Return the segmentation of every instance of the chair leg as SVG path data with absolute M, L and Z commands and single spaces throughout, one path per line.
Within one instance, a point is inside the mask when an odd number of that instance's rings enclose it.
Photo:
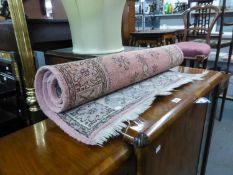
M 203 69 L 206 69 L 207 67 L 207 60 L 209 59 L 207 59 L 203 61 Z
M 231 44 L 229 49 L 228 56 L 227 64 L 226 73 L 229 73 L 229 70 L 232 56 L 233 46 L 233 30 L 232 32 L 232 39 Z
M 204 56 L 196 56 L 197 63 L 197 67 L 200 68 L 204 69 L 205 67 L 206 69 L 208 57 Z
M 181 66 L 185 67 L 187 62 L 185 59 L 184 59 L 181 65 Z
M 193 68 L 195 64 L 194 60 L 190 60 L 190 67 L 192 67 Z
M 222 120 L 224 108 L 225 104 L 226 96 L 228 90 L 228 86 L 224 91 L 223 93 L 221 106 L 219 119 L 217 120 L 221 121 Z

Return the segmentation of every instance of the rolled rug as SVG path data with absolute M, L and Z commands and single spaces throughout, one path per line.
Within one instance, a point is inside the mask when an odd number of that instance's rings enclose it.
M 161 94 L 161 91 L 158 91 L 158 87 L 164 89 L 165 94 L 174 88 L 192 80 L 185 81 L 185 76 L 180 84 L 176 75 L 171 78 L 165 84 L 166 87 L 161 87 L 161 82 L 167 74 L 156 78 L 150 78 L 173 67 L 177 66 L 183 62 L 183 54 L 179 48 L 174 45 L 129 52 L 123 52 L 84 60 L 49 66 L 45 66 L 39 69 L 36 75 L 34 85 L 35 85 L 36 95 L 39 105 L 44 113 L 72 137 L 85 143 L 93 145 L 99 144 L 103 144 L 109 137 L 117 135 L 123 127 L 125 127 L 124 121 L 136 119 L 139 114 L 145 111 L 153 101 L 156 94 Z M 147 79 L 139 84 L 138 82 Z

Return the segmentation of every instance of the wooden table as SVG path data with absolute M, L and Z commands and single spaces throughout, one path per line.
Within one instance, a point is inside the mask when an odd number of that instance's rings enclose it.
M 137 46 L 144 45 L 149 46 L 147 45 L 154 46 L 160 46 L 165 45 L 172 44 L 176 42 L 176 39 L 181 40 L 184 32 L 184 29 L 157 29 L 155 30 L 146 31 L 140 32 L 133 32 L 129 34 L 131 35 L 130 44 L 132 46 Z
M 123 136 L 111 140 L 102 147 L 85 145 L 73 139 L 63 132 L 61 129 L 48 119 L 0 139 L 0 174 L 3 175 L 32 175 L 40 175 L 51 174 L 62 175 L 77 174 L 81 175 L 92 174 L 109 174 L 132 175 L 137 173 L 139 175 L 149 175 L 153 174 L 160 175 L 192 175 L 196 174 L 198 165 L 202 168 L 202 175 L 205 169 L 214 121 L 216 106 L 216 98 L 218 94 L 217 87 L 224 85 L 228 78 L 219 72 L 209 71 L 208 75 L 201 81 L 197 81 L 188 84 L 181 87 L 171 95 L 164 97 L 158 97 L 149 109 L 139 117 L 138 126 L 132 123 Z M 177 67 L 175 70 L 188 73 L 200 73 L 205 70 Z M 211 99 L 212 104 L 204 103 L 195 103 L 197 99 L 204 96 Z M 177 103 L 171 101 L 176 97 L 182 100 Z M 206 115 L 207 108 L 211 109 L 209 113 L 211 115 Z M 200 154 L 201 150 L 205 154 Z

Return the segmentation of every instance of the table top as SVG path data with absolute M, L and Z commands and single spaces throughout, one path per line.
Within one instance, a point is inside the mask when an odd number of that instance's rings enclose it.
M 134 35 L 140 35 L 155 34 L 166 34 L 179 32 L 183 32 L 185 30 L 183 29 L 156 29 L 154 30 L 143 31 L 137 32 L 132 32 L 129 34 Z
M 171 95 L 164 97 L 158 97 L 149 109 L 139 117 L 143 121 L 143 125 L 134 126 L 132 125 L 127 131 L 124 137 L 126 141 L 122 141 L 122 137 L 112 139 L 102 147 L 85 145 L 73 139 L 66 134 L 49 119 L 41 122 L 2 138 L 0 138 L 0 175 L 27 174 L 31 174 L 35 175 L 44 174 L 89 174 L 97 172 L 102 175 L 110 173 L 122 164 L 131 154 L 131 150 L 127 145 L 127 141 L 131 141 L 130 137 L 135 137 L 140 132 L 144 132 L 151 138 L 155 138 L 160 134 L 180 116 L 184 110 L 198 98 L 204 95 L 220 83 L 223 77 L 223 74 L 219 72 L 209 71 L 209 73 L 205 76 L 204 81 L 195 81 L 194 83 L 190 83 L 181 87 Z M 178 67 L 174 69 L 180 72 L 193 73 L 200 73 L 204 71 L 200 69 Z M 181 98 L 181 101 L 177 104 L 170 102 L 174 97 Z

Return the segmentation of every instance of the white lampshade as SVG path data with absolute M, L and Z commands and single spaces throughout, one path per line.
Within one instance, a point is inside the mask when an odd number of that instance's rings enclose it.
M 73 46 L 73 52 L 79 54 L 104 54 L 108 53 L 119 52 L 123 50 L 121 34 L 121 24 L 123 11 L 126 0 L 63 0 L 62 2 L 66 12 L 69 22 L 71 31 Z

